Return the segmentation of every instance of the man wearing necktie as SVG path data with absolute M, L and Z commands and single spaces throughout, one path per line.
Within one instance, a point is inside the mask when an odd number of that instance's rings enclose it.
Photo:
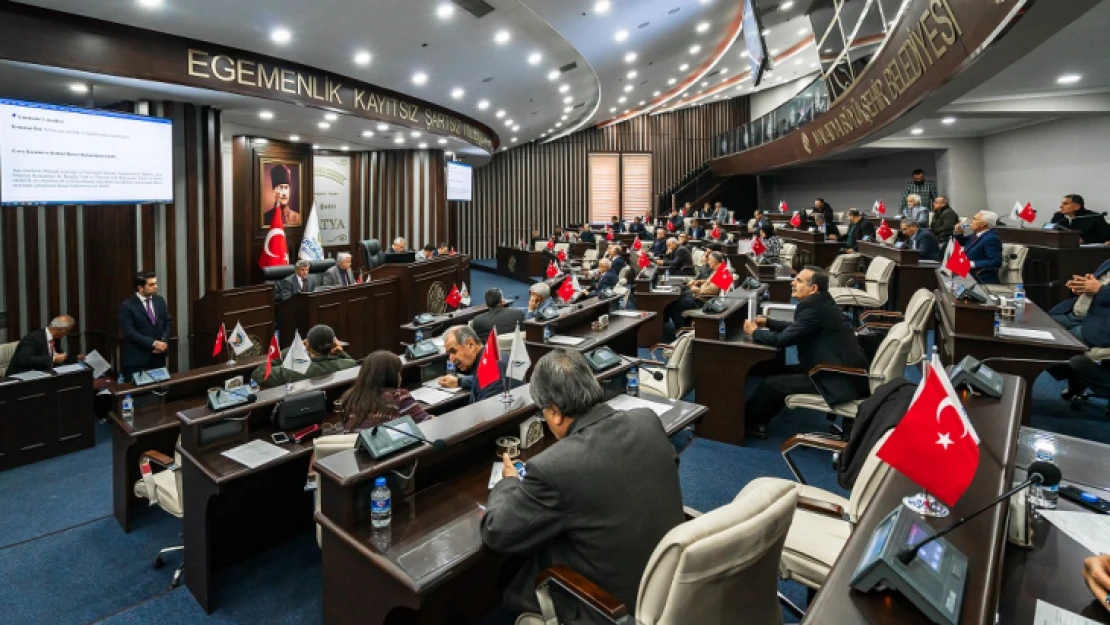
M 123 337 L 121 352 L 120 372 L 129 380 L 135 372 L 166 367 L 166 354 L 173 321 L 165 300 L 157 294 L 158 280 L 154 272 L 141 272 L 135 276 L 134 283 L 137 296 L 127 298 L 119 307 L 118 324 Z
M 295 265 L 295 272 L 275 284 L 276 292 L 276 301 L 280 302 L 290 298 L 299 293 L 314 291 L 317 285 L 317 279 L 309 273 L 311 265 L 308 260 L 298 260 Z M 337 274 L 337 285 L 342 284 L 341 279 Z
M 324 273 L 322 281 L 322 286 L 348 286 L 355 283 L 354 277 L 351 269 L 352 261 L 352 257 L 350 253 L 340 252 L 336 258 L 336 265 L 330 268 Z

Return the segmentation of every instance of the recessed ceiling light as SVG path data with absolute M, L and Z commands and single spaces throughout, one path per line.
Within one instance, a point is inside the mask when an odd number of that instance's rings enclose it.
M 518 138 L 516 137 L 512 137 L 510 141 L 514 143 L 518 141 Z
M 610 113 L 615 113 L 617 110 L 617 108 L 615 107 L 611 107 L 610 109 Z
M 508 119 L 504 122 L 507 127 L 511 127 L 514 125 L 514 121 L 512 119 Z
M 436 10 L 436 14 L 439 18 L 444 19 L 450 18 L 454 13 L 454 6 L 449 2 L 442 2 L 437 6 Z
M 702 4 L 708 4 L 713 1 L 711 0 L 700 0 L 698 1 Z
M 1056 82 L 1059 84 L 1073 84 L 1081 80 L 1082 76 L 1078 74 L 1066 74 L 1059 77 Z
M 288 139 L 292 142 L 298 142 L 301 138 L 297 135 L 290 135 Z
M 630 84 L 624 87 L 624 91 L 626 92 L 630 92 L 633 90 L 634 86 Z
M 361 133 L 361 136 L 365 138 L 369 138 L 374 136 L 374 132 L 370 130 L 366 130 Z
M 703 33 L 707 31 L 710 26 L 710 22 L 704 21 L 699 23 L 696 27 L 696 32 Z
M 418 138 L 422 135 L 420 131 L 411 131 L 409 135 L 413 138 Z
M 957 121 L 955 117 L 946 117 L 941 120 L 942 125 L 943 124 L 948 125 L 953 124 Z
M 657 97 L 659 96 L 661 92 L 660 91 L 656 91 L 654 92 L 653 93 L 653 97 Z
M 291 33 L 288 29 L 279 27 L 272 30 L 270 34 L 270 38 L 274 43 L 283 44 L 288 43 L 291 39 Z
M 634 62 L 637 58 L 637 54 L 634 52 L 629 52 L 624 55 L 624 60 L 626 63 L 630 63 Z
M 417 146 L 421 149 L 426 149 L 428 146 L 428 144 L 424 142 L 422 142 Z
M 89 86 L 83 83 L 71 83 L 69 87 L 71 91 L 80 94 L 86 94 L 89 90 Z
M 644 106 L 646 102 L 644 101 L 640 101 L 639 104 L 639 106 Z
M 750 56 L 747 50 L 743 50 L 742 52 L 741 50 L 740 57 L 743 58 Z
M 532 65 L 538 65 L 542 60 L 542 54 L 538 52 L 534 52 L 529 55 L 528 59 L 528 63 Z
M 712 97 L 715 99 L 719 99 L 721 95 L 717 94 Z
M 804 27 L 800 29 L 799 29 L 797 33 L 799 35 L 804 35 L 809 32 L 809 28 Z
M 568 116 L 564 114 L 559 118 L 564 121 L 568 119 Z
M 625 109 L 623 112 L 623 114 L 628 114 L 630 111 L 630 109 Z
M 682 71 L 686 71 L 689 67 L 690 66 L 686 63 L 684 63 L 679 66 L 679 70 Z
M 689 48 L 689 53 L 692 54 L 696 54 L 700 52 L 701 50 L 701 46 L 697 44 L 693 45 Z
M 500 118 L 504 117 L 506 113 L 503 109 L 499 110 L 495 113 L 495 117 Z
M 919 135 L 923 133 L 923 129 L 919 128 L 915 128 L 911 129 L 910 134 L 915 135 Z
M 548 80 L 552 81 L 557 80 L 560 74 L 560 71 L 556 69 L 552 69 L 547 75 Z
M 764 36 L 768 36 L 770 33 L 769 29 L 767 29 L 765 28 L 762 32 L 761 34 Z
M 312 147 L 313 150 L 319 150 L 321 146 L 314 144 Z
M 368 65 L 371 61 L 371 54 L 366 51 L 358 51 L 354 56 L 354 62 L 358 65 L 363 66 Z
M 779 10 L 788 10 L 792 8 L 794 4 L 794 0 L 787 0 L 779 4 Z
M 708 86 L 709 85 L 708 81 L 703 81 L 703 83 L 701 85 L 703 88 Z
M 508 42 L 511 38 L 509 31 L 505 30 L 498 30 L 494 37 L 494 41 L 499 44 L 504 44 Z
M 627 98 L 624 96 L 620 96 L 618 99 L 618 103 L 620 103 L 622 104 L 626 102 Z
M 450 96 L 454 99 L 461 99 L 465 94 L 464 90 L 460 87 L 456 87 L 452 89 Z
M 347 151 L 349 150 L 349 146 L 346 145 L 342 145 L 340 148 L 341 151 Z
M 816 68 L 818 65 L 818 63 L 816 62 L 812 62 L 810 65 L 811 68 Z
M 518 132 L 520 130 L 520 126 L 519 125 L 514 125 L 512 128 L 513 133 L 514 132 Z
M 162 6 L 163 2 L 162 0 L 139 0 L 139 5 L 145 8 L 158 8 Z
M 267 110 L 263 110 L 258 113 L 259 118 L 263 120 L 272 120 L 274 116 L 273 112 Z
M 423 72 L 415 72 L 412 77 L 412 82 L 417 85 L 424 85 L 427 81 L 427 75 Z
M 572 111 L 573 109 L 572 107 L 568 106 L 563 108 L 564 113 L 568 113 Z
M 403 144 L 405 139 L 403 135 L 399 134 L 397 134 L 394 138 L 394 143 L 399 144 Z
M 562 122 L 560 121 L 561 122 L 557 122 L 553 125 L 556 127 L 560 127 L 562 126 Z
M 324 117 L 326 121 L 332 122 L 337 121 L 338 117 L 336 113 L 328 112 L 329 113 L 325 113 Z
M 621 42 L 627 40 L 628 36 L 628 32 L 622 29 L 615 32 L 614 38 L 616 42 Z
M 386 131 L 390 128 L 387 124 L 383 123 L 379 123 L 378 125 L 377 123 L 377 130 L 382 131 L 382 132 Z
M 318 123 L 318 127 L 323 130 L 329 129 L 330 127 L 330 123 L 323 121 L 322 121 Z
M 799 65 L 803 63 L 803 59 L 800 58 L 795 61 L 796 66 L 797 65 Z
M 770 49 L 769 52 L 772 55 L 777 55 L 779 52 L 779 50 L 777 49 Z
M 573 96 L 566 96 L 563 100 L 564 104 L 568 104 L 572 102 L 573 100 Z
M 447 151 L 446 150 L 445 155 L 449 157 L 452 157 L 456 154 L 452 151 Z
M 824 53 L 831 53 L 833 52 L 833 48 L 829 47 L 831 48 L 826 48 L 824 51 Z
M 254 145 L 255 144 L 263 145 L 268 143 L 268 140 L 265 138 L 257 138 L 253 139 L 253 141 Z
M 540 138 L 546 137 L 547 133 L 545 132 L 546 133 L 541 133 L 540 137 L 542 137 Z
M 594 5 L 594 9 L 595 13 L 600 14 L 605 14 L 609 11 L 611 6 L 609 0 L 598 0 Z
M 447 143 L 447 139 L 445 138 L 439 138 L 437 142 L 438 144 L 443 145 Z
M 635 79 L 638 74 L 636 70 L 633 70 L 628 72 L 627 77 L 629 79 Z
M 561 93 L 566 93 L 570 89 L 569 85 L 565 84 L 561 84 L 558 88 L 558 92 Z
M 487 109 L 489 105 L 489 101 L 484 99 L 479 101 L 478 100 L 477 107 L 478 109 L 483 110 Z

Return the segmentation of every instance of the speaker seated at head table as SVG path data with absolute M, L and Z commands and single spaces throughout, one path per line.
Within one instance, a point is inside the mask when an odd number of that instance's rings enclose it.
M 271 364 L 270 376 L 266 376 L 266 362 L 258 366 L 251 374 L 251 378 L 263 388 L 273 388 L 286 384 L 321 376 L 351 368 L 359 364 L 344 351 L 342 345 L 330 327 L 322 324 L 312 327 L 300 347 L 295 345 L 283 350 L 280 361 L 275 359 Z M 292 365 L 305 358 L 309 359 L 309 364 L 303 373 L 296 371 L 293 367 L 285 368 L 284 363 L 289 352 L 294 350 Z
M 306 260 L 299 260 L 293 266 L 294 272 L 273 283 L 275 290 L 275 301 L 282 302 L 301 292 L 312 292 L 319 286 L 322 279 L 319 275 L 310 275 L 311 262 Z M 282 269 L 289 266 L 263 269 L 264 276 L 267 276 L 267 269 Z M 279 275 L 284 272 L 273 272 L 269 275 Z

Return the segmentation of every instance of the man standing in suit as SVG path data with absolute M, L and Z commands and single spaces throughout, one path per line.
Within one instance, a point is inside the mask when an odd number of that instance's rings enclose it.
M 966 254 L 971 263 L 972 272 L 982 282 L 986 284 L 999 284 L 999 271 L 1003 262 L 1002 242 L 998 234 L 992 229 L 998 219 L 997 214 L 989 211 L 979 211 L 972 219 L 970 223 L 971 233 L 966 235 L 962 234 L 962 227 L 958 224 L 954 229 L 954 237 L 964 248 Z
M 942 249 L 946 248 L 953 235 L 953 231 L 959 221 L 959 217 L 955 210 L 950 207 L 946 197 L 940 196 L 935 199 L 932 204 L 933 212 L 929 222 L 929 229 L 937 239 L 939 245 Z
M 906 217 L 902 219 L 900 228 L 906 240 L 906 248 L 919 251 L 919 260 L 939 262 L 942 258 L 942 252 L 934 235 L 929 230 L 922 228 L 914 219 Z
M 516 331 L 517 327 L 524 322 L 524 314 L 521 309 L 505 306 L 502 290 L 495 288 L 491 288 L 486 291 L 484 298 L 488 311 L 478 316 L 471 322 L 471 326 L 477 334 L 480 341 L 484 344 L 488 338 L 491 330 L 496 329 L 499 337 Z
M 744 323 L 744 330 L 756 343 L 781 348 L 796 346 L 800 365 L 787 366 L 764 378 L 746 405 L 747 434 L 762 439 L 767 438 L 767 423 L 780 412 L 788 395 L 799 394 L 815 394 L 820 392 L 808 374 L 811 369 L 822 364 L 867 369 L 869 364 L 865 354 L 848 321 L 828 292 L 829 280 L 826 270 L 815 267 L 805 267 L 792 282 L 792 295 L 798 302 L 793 323 L 760 317 Z M 825 395 L 834 405 L 867 396 L 868 390 L 866 378 L 858 376 L 840 376 L 824 381 Z
M 63 315 L 53 319 L 47 328 L 34 330 L 20 340 L 6 372 L 8 376 L 29 371 L 38 371 L 49 372 L 53 367 L 74 361 L 61 348 L 60 339 L 69 335 L 75 326 L 73 317 Z M 78 355 L 76 360 L 84 360 L 84 355 Z
M 310 262 L 306 260 L 298 260 L 295 265 L 295 270 L 294 274 L 290 275 L 276 283 L 277 293 L 277 301 L 280 302 L 290 298 L 299 293 L 304 292 L 310 292 L 314 291 L 317 285 L 316 277 L 309 275 L 310 266 Z
M 337 260 L 336 265 L 328 269 L 324 274 L 322 282 L 322 286 L 349 286 L 356 283 L 351 267 L 352 263 L 352 257 L 350 253 L 341 252 L 337 254 Z
M 857 208 L 851 208 L 847 211 L 847 215 L 849 222 L 849 227 L 844 239 L 847 253 L 853 253 L 857 251 L 859 242 L 863 240 L 868 240 L 873 241 L 876 236 L 876 227 L 865 219 Z
M 455 364 L 459 374 L 442 376 L 437 380 L 442 387 L 470 389 L 470 403 L 496 396 L 504 389 L 501 380 L 488 384 L 485 388 L 479 388 L 477 377 L 477 368 L 484 355 L 485 343 L 479 340 L 477 333 L 470 326 L 460 325 L 449 328 L 444 334 L 444 349 L 449 360 Z M 498 364 L 503 380 L 508 363 L 509 353 L 502 354 Z M 512 388 L 511 383 L 507 388 Z M 505 379 L 507 383 L 512 381 Z
M 524 478 L 520 479 L 509 456 L 503 457 L 503 478 L 491 489 L 480 527 L 483 543 L 494 551 L 526 558 L 504 592 L 504 607 L 513 614 L 540 612 L 535 592 L 537 575 L 548 566 L 562 564 L 602 586 L 632 610 L 636 603 L 641 576 L 658 544 L 669 531 L 684 521 L 676 454 L 657 416 L 645 409 L 622 411 L 611 408 L 583 355 L 575 351 L 557 349 L 542 357 L 533 367 L 530 388 L 532 399 L 557 442 L 528 461 Z M 602 622 L 590 609 L 567 599 L 564 593 L 552 593 L 560 623 L 577 624 Z
M 121 372 L 125 378 L 130 378 L 135 372 L 166 367 L 166 354 L 173 321 L 165 301 L 161 296 L 157 295 L 158 281 L 155 272 L 143 272 L 136 275 L 134 281 L 137 297 L 130 297 L 119 305 L 118 324 L 123 335 Z

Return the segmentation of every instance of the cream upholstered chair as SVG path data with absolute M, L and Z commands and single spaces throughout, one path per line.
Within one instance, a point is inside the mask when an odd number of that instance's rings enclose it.
M 820 589 L 858 521 L 870 505 L 883 482 L 891 472 L 891 467 L 877 457 L 877 451 L 890 435 L 889 430 L 871 449 L 847 499 L 825 490 L 805 485 L 800 486 L 797 507 L 783 550 L 780 565 L 780 574 L 783 579 L 796 581 L 814 590 Z M 816 439 L 810 446 L 835 451 L 843 449 L 845 442 L 831 440 L 827 446 Z
M 830 286 L 843 287 L 847 287 L 850 282 L 858 272 L 859 261 L 861 257 L 859 253 L 839 254 L 828 269 L 830 280 Z
M 147 450 L 139 458 L 141 479 L 135 482 L 133 489 L 136 497 L 149 500 L 149 505 L 157 505 L 166 512 L 178 518 L 182 518 L 184 513 L 183 504 L 182 476 L 179 470 L 181 465 L 180 454 L 175 451 L 174 458 L 155 450 Z M 164 556 L 169 553 L 185 550 L 183 545 L 176 545 L 161 549 L 151 564 L 157 569 L 164 566 Z M 175 571 L 169 587 L 174 588 L 180 583 L 185 564 L 183 560 Z M 155 466 L 161 469 L 155 473 Z
M 339 452 L 349 450 L 355 447 L 359 435 L 356 433 L 352 434 L 345 434 L 321 436 L 314 440 L 314 460 L 317 461 Z M 320 493 L 318 487 L 315 492 L 315 509 L 318 513 L 321 507 L 320 502 Z M 322 539 L 322 534 L 320 526 L 317 523 L 316 534 L 318 546 L 320 546 Z
M 544 615 L 525 614 L 516 621 L 517 625 L 559 625 L 551 598 L 550 585 L 555 584 L 590 605 L 612 622 L 630 625 L 733 625 L 741 621 L 746 625 L 782 625 L 782 614 L 778 601 L 776 568 L 780 568 L 782 549 L 797 503 L 797 485 L 782 479 L 760 478 L 749 483 L 731 503 L 694 518 L 674 528 L 662 539 L 649 560 L 640 583 L 634 617 L 627 606 L 590 581 L 604 585 L 605 580 L 587 580 L 566 566 L 558 565 L 541 572 L 536 593 Z
M 881 257 L 872 259 L 864 277 L 864 290 L 848 287 L 830 287 L 829 292 L 839 306 L 856 306 L 866 308 L 879 308 L 885 305 L 889 296 L 889 284 L 895 265 L 894 261 Z
M 536 241 L 534 244 L 534 251 L 543 251 L 546 249 L 547 241 Z
M 786 267 L 791 268 L 794 266 L 794 260 L 797 253 L 797 246 L 793 243 L 783 242 L 780 249 L 779 260 L 779 264 Z
M 598 257 L 598 250 L 595 248 L 592 248 L 585 250 L 583 258 L 586 261 L 597 261 Z
M 653 355 L 658 350 L 670 350 L 670 356 L 666 362 L 659 360 L 643 360 L 642 374 L 640 378 L 640 387 L 643 392 L 673 399 L 680 399 L 688 394 L 694 388 L 693 332 L 681 332 L 671 345 L 659 344 L 651 349 Z M 655 379 L 657 375 L 663 379 Z
M 695 248 L 691 254 L 693 263 L 695 267 L 700 266 L 706 252 L 705 249 L 699 248 Z
M 0 344 L 0 377 L 4 377 L 18 345 L 18 341 Z
M 834 222 L 839 223 L 844 223 L 845 221 L 846 211 L 834 211 L 833 216 Z
M 914 336 L 912 331 L 906 322 L 900 322 L 891 328 L 882 342 L 868 370 L 837 366 L 819 365 L 810 370 L 809 375 L 819 390 L 822 379 L 843 375 L 866 377 L 871 394 L 883 384 L 904 374 L 907 356 L 911 348 Z M 859 406 L 863 403 L 863 399 L 855 400 L 830 406 L 823 395 L 819 393 L 797 394 L 786 396 L 785 405 L 790 408 L 805 408 L 855 419 Z
M 506 333 L 503 335 L 499 334 L 497 338 L 498 340 L 498 346 L 500 350 L 505 351 L 511 349 L 513 342 L 516 337 L 516 331 L 510 333 Z
M 920 362 L 927 356 L 927 347 L 926 342 L 928 325 L 933 313 L 935 302 L 935 292 L 924 287 L 916 291 L 907 305 L 905 313 L 894 311 L 875 310 L 867 311 L 860 315 L 861 327 L 873 330 L 889 329 L 897 322 L 904 321 L 914 334 L 910 350 L 907 355 L 906 365 L 912 365 Z
M 1002 265 L 999 271 L 999 284 L 989 285 L 984 285 L 988 291 L 993 294 L 1009 295 L 1017 284 L 1023 283 L 1023 269 L 1028 253 L 1028 247 L 1019 244 L 1003 243 L 1003 258 Z

